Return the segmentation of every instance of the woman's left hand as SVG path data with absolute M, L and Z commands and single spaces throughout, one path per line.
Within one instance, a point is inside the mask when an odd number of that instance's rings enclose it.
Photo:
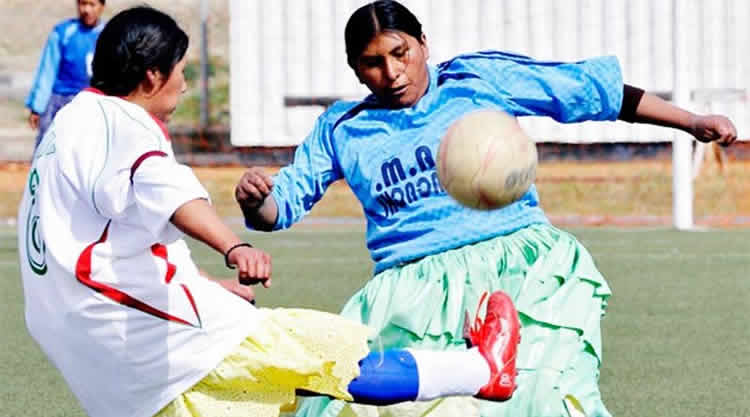
M 241 284 L 235 279 L 218 279 L 212 276 L 202 269 L 199 269 L 199 272 L 204 278 L 212 280 L 228 291 L 253 304 L 255 304 L 255 296 L 253 288 L 249 286 Z
M 691 134 L 698 140 L 702 142 L 710 142 L 714 141 L 723 146 L 731 145 L 737 138 L 737 132 L 733 123 L 726 117 L 718 115 L 706 115 L 704 116 L 695 116 L 692 122 Z
M 241 284 L 235 279 L 228 279 L 226 280 L 217 280 L 216 282 L 224 288 L 230 292 L 240 297 L 249 302 L 254 303 L 255 296 L 253 288 L 249 286 Z

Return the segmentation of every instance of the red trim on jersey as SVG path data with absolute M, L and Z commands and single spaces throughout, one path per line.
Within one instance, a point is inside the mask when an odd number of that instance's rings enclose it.
M 162 131 L 167 141 L 172 141 L 165 123 L 152 114 L 150 112 L 149 114 L 154 121 L 155 121 Z
M 162 151 L 150 151 L 145 153 L 138 157 L 131 167 L 130 174 L 130 179 L 131 185 L 133 182 L 133 177 L 137 169 L 143 162 L 147 158 L 155 156 L 165 157 L 168 155 Z
M 167 264 L 167 271 L 165 277 L 165 281 L 167 284 L 170 283 L 173 277 L 176 272 L 176 266 L 168 261 L 168 252 L 166 246 L 159 244 L 154 244 L 151 248 L 152 253 L 157 257 L 164 259 Z
M 161 319 L 199 328 L 203 326 L 193 297 L 189 290 L 184 284 L 180 284 L 183 289 L 195 312 L 198 319 L 198 326 L 194 325 L 189 322 L 157 309 L 121 291 L 99 282 L 94 281 L 91 277 L 91 261 L 93 249 L 96 245 L 106 241 L 111 220 L 107 224 L 100 238 L 86 247 L 79 257 L 76 266 L 75 273 L 79 282 L 95 291 L 120 304 L 133 308 Z M 164 248 L 164 254 L 166 257 L 166 248 Z M 169 277 L 169 266 L 167 274 Z
M 93 93 L 100 95 L 106 95 L 105 93 L 98 89 L 93 87 L 87 87 L 82 91 L 85 91 Z
M 177 267 L 168 260 L 168 251 L 166 246 L 162 244 L 154 244 L 151 248 L 153 254 L 158 257 L 164 259 L 167 265 L 167 270 L 165 276 L 165 281 L 168 285 L 175 275 Z M 193 297 L 186 285 L 180 284 L 184 291 L 198 319 L 199 325 L 198 327 L 202 327 L 202 322 Z
M 197 309 L 197 306 L 191 293 L 185 284 L 180 284 L 180 285 L 183 289 L 188 299 L 189 300 L 198 320 L 198 328 L 202 328 L 202 321 L 199 313 Z

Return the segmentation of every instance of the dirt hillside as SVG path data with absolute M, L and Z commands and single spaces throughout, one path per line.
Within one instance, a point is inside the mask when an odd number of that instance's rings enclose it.
M 0 72 L 17 72 L 34 71 L 42 47 L 51 28 L 59 21 L 76 15 L 75 0 L 0 0 L 0 26 L 3 30 L 0 34 Z M 200 9 L 201 0 L 107 0 L 105 17 L 110 17 L 117 12 L 133 5 L 146 4 L 160 9 L 172 15 L 188 33 L 192 42 L 189 54 L 195 57 L 199 55 Z M 209 45 L 212 56 L 227 56 L 229 0 L 208 0 L 210 7 L 209 20 Z

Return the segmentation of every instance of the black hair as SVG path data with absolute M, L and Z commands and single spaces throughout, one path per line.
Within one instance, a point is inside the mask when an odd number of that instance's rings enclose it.
M 345 29 L 345 39 L 347 60 L 351 68 L 355 68 L 357 60 L 372 39 L 380 33 L 387 31 L 398 31 L 403 32 L 415 38 L 422 44 L 422 25 L 413 13 L 401 4 L 393 0 L 378 0 L 359 8 L 350 16 Z
M 188 36 L 169 15 L 144 5 L 122 11 L 113 17 L 105 26 L 98 38 L 93 61 L 93 74 L 90 85 L 109 95 L 124 96 L 134 91 L 145 77 L 148 70 L 156 70 L 168 77 L 177 63 L 184 57 L 188 47 Z

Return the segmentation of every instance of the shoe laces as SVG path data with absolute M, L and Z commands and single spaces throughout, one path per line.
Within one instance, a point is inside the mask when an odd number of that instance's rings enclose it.
M 481 309 L 484 303 L 487 298 L 489 293 L 485 291 L 482 295 L 475 314 L 473 323 L 469 329 L 469 338 L 472 345 L 477 345 L 477 341 L 481 335 L 484 322 L 479 315 Z
M 473 325 L 468 329 L 470 343 L 474 346 L 478 346 L 478 342 L 482 337 L 484 332 L 489 331 L 484 326 L 484 322 L 486 321 L 487 317 L 483 320 L 479 316 L 480 311 L 485 301 L 488 297 L 489 294 L 486 290 L 482 295 L 474 317 Z M 514 360 L 517 355 L 517 350 L 510 359 L 498 365 L 502 365 L 498 368 L 498 372 L 505 368 L 506 365 Z M 486 316 L 490 314 L 492 312 L 487 312 Z

